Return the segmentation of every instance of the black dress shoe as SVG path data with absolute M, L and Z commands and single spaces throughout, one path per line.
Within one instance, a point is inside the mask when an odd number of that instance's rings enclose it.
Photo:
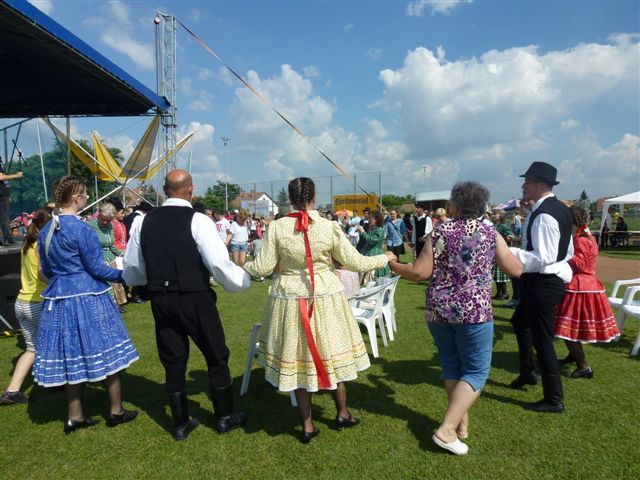
M 529 374 L 525 374 L 521 373 L 516 379 L 509 384 L 509 388 L 516 389 L 521 389 L 527 385 L 534 385 L 538 384 L 538 378 L 534 373 Z
M 312 432 L 308 432 L 304 430 L 301 433 L 299 439 L 301 443 L 306 444 L 307 444 L 314 438 L 319 434 L 320 431 L 316 426 Z
M 129 422 L 135 419 L 138 415 L 138 411 L 134 410 L 127 410 L 123 408 L 123 413 L 117 415 L 109 413 L 106 417 L 106 425 L 110 427 L 114 427 L 121 424 Z
M 243 412 L 233 414 L 223 417 L 217 418 L 217 422 L 214 428 L 220 433 L 226 433 L 243 425 L 247 420 L 247 414 Z
M 583 370 L 577 369 L 573 371 L 570 375 L 570 378 L 574 379 L 581 378 L 585 378 L 592 379 L 594 375 L 594 371 L 591 367 L 587 367 L 587 368 Z
M 336 416 L 335 423 L 336 428 L 340 429 L 345 428 L 349 428 L 357 426 L 361 423 L 361 419 L 357 417 L 353 417 L 351 414 L 347 417 Z
M 551 403 L 545 399 L 540 400 L 540 401 L 532 403 L 525 403 L 522 408 L 541 413 L 560 413 L 564 411 L 564 406 L 562 402 L 556 403 Z
M 173 432 L 173 435 L 176 441 L 180 441 L 185 440 L 192 431 L 196 429 L 200 422 L 195 418 L 191 417 L 187 422 L 181 425 L 177 426 Z
M 144 301 L 140 296 L 136 295 L 130 301 L 133 303 L 139 304 L 144 303 Z
M 65 423 L 63 429 L 64 433 L 67 434 L 74 432 L 75 430 L 92 427 L 98 424 L 100 420 L 94 419 L 85 419 L 79 420 L 72 420 L 68 419 Z

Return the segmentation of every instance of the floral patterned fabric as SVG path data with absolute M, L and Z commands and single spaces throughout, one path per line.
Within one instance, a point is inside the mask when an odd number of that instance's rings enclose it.
M 434 253 L 434 272 L 426 294 L 426 318 L 429 323 L 484 323 L 492 320 L 491 297 L 492 282 L 491 271 L 495 255 L 497 233 L 494 227 L 477 220 L 460 218 L 441 223 L 435 227 L 432 238 Z
M 260 252 L 255 260 L 246 264 L 244 268 L 253 276 L 266 276 L 275 272 L 269 298 L 265 309 L 259 340 L 259 361 L 264 368 L 266 380 L 284 392 L 300 388 L 310 391 L 319 391 L 318 375 L 308 345 L 300 314 L 299 298 L 309 298 L 311 294 L 311 285 L 307 266 L 303 234 L 295 230 L 296 218 L 286 217 L 270 223 Z M 308 234 L 313 260 L 315 281 L 313 314 L 310 320 L 311 329 L 320 357 L 329 377 L 330 389 L 335 389 L 338 382 L 356 379 L 357 372 L 368 368 L 370 364 L 365 345 L 344 293 L 344 288 L 333 266 L 333 259 L 353 271 L 365 271 L 383 267 L 388 262 L 385 255 L 366 257 L 359 254 L 346 237 L 337 223 L 321 218 L 317 211 L 312 211 Z

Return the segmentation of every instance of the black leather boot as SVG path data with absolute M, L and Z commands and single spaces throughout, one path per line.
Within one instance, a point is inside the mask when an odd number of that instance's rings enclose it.
M 247 421 L 247 416 L 245 412 L 233 413 L 234 405 L 232 386 L 217 388 L 212 385 L 211 390 L 214 413 L 217 420 L 216 424 L 214 428 L 220 433 L 225 433 L 241 426 Z
M 519 346 L 520 375 L 509 385 L 510 388 L 517 389 L 521 389 L 527 385 L 536 385 L 538 382 L 538 378 L 535 373 L 534 352 L 532 348 L 522 347 Z
M 180 441 L 186 439 L 191 432 L 197 427 L 199 423 L 197 419 L 189 417 L 187 401 L 187 395 L 186 391 L 169 394 L 169 400 L 175 427 L 173 433 L 175 440 Z
M 564 406 L 562 402 L 563 398 L 563 389 L 560 375 L 542 374 L 542 381 L 544 398 L 537 402 L 524 404 L 524 408 L 530 410 L 542 413 L 560 413 L 564 411 Z

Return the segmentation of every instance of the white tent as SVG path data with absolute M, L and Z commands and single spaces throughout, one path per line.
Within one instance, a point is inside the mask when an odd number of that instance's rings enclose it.
M 602 214 L 600 226 L 600 235 L 602 235 L 602 231 L 608 212 L 610 205 L 619 205 L 619 211 L 623 213 L 624 205 L 636 204 L 640 204 L 640 191 L 635 192 L 620 196 L 606 199 L 603 204 Z M 612 225 L 608 225 L 609 228 L 613 230 L 616 227 L 612 227 Z

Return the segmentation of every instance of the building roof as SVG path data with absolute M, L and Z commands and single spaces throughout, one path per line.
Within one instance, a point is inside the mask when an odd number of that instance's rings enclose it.
M 243 192 L 238 196 L 230 202 L 230 207 L 237 208 L 237 209 L 241 208 L 241 201 L 254 201 L 264 195 L 273 202 L 270 196 L 265 192 L 259 192 L 249 191 L 247 192 Z
M 54 115 L 75 116 L 91 115 L 108 116 L 122 116 L 143 114 L 154 108 L 165 111 L 170 107 L 167 99 L 161 97 L 25 0 L 0 0 L 0 55 L 3 65 L 0 81 L 0 117 L 12 117 L 19 118 Z

